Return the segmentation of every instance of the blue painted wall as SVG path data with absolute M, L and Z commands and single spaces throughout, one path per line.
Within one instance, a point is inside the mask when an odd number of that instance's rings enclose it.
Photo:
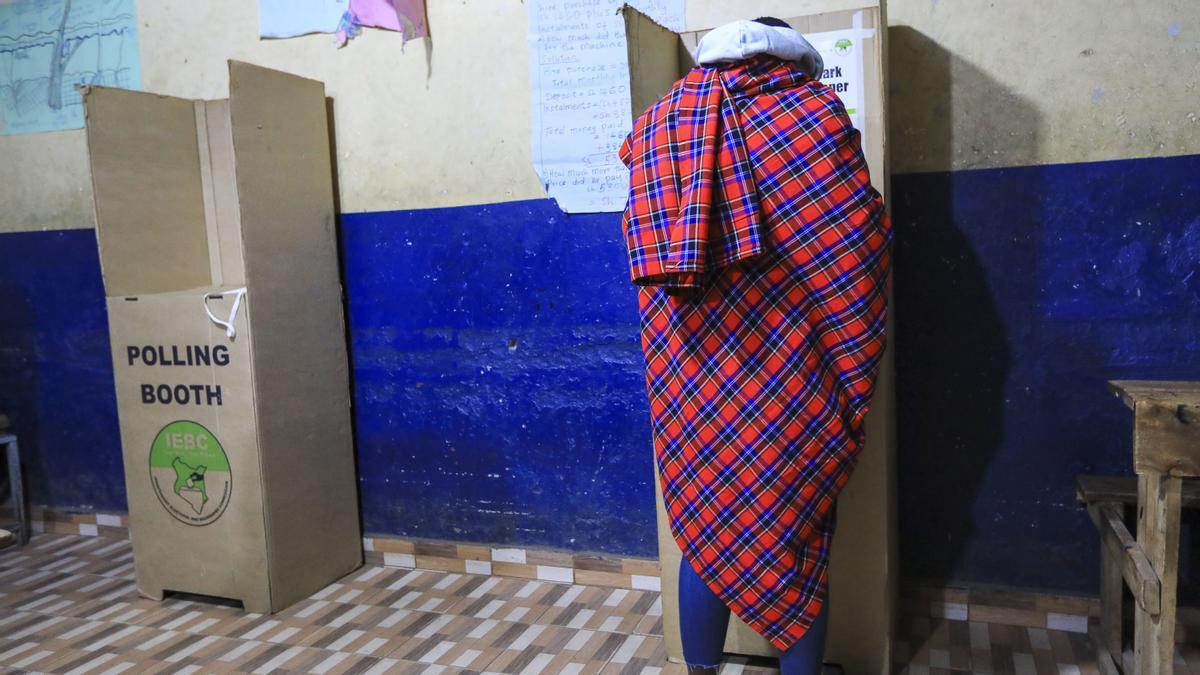
M 484 542 L 533 544 L 656 556 L 648 415 L 637 326 L 636 295 L 629 282 L 617 214 L 565 217 L 550 200 L 540 200 L 484 206 L 350 215 L 343 217 L 343 246 L 354 364 L 356 419 L 364 526 L 367 531 Z
M 1129 412 L 1105 390 L 1107 379 L 1200 378 L 1200 156 L 895 176 L 892 195 L 896 227 L 896 346 L 898 397 L 900 540 L 903 575 L 917 578 L 985 582 L 1096 592 L 1098 551 L 1093 527 L 1074 502 L 1072 480 L 1079 472 L 1130 473 L 1131 425 Z
M 102 511 L 126 511 L 124 483 L 105 305 L 94 230 L 72 230 L 0 234 L 0 410 L 19 434 L 28 488 L 33 503 Z
M 550 200 L 495 205 L 344 216 L 341 231 L 353 364 L 355 416 L 364 529 L 368 532 L 482 542 L 549 546 L 647 556 L 657 555 L 648 415 L 637 326 L 636 294 L 629 282 L 617 214 L 564 216 Z M 103 294 L 93 230 L 0 234 L 0 410 L 7 410 L 25 445 L 33 502 L 61 507 L 122 511 L 126 509 Z
M 895 176 L 892 195 L 897 232 L 896 298 L 902 572 L 913 577 L 1094 592 L 1096 550 L 1093 529 L 1073 503 L 1071 480 L 1077 472 L 1128 472 L 1130 427 L 1127 411 L 1104 390 L 1105 380 L 1120 377 L 1200 378 L 1200 156 Z M 564 217 L 551 202 L 539 200 L 484 206 L 343 216 L 342 241 L 350 326 L 364 527 L 370 532 L 652 555 L 655 550 L 649 437 L 635 309 L 615 214 Z M 102 292 L 92 231 L 0 234 L 0 401 L 27 438 L 34 500 L 56 506 L 122 510 L 124 502 Z

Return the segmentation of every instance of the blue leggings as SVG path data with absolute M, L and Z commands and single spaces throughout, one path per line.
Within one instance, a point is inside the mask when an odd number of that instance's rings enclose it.
M 679 573 L 679 605 L 684 659 L 689 666 L 718 667 L 721 662 L 726 633 L 731 612 L 719 597 L 711 591 L 685 558 L 681 558 Z M 821 671 L 827 626 L 827 601 L 811 627 L 801 639 L 779 655 L 781 675 L 818 675 Z

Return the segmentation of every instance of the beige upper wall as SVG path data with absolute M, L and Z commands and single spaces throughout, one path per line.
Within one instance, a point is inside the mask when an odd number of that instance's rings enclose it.
M 227 59 L 241 60 L 322 80 L 333 100 L 341 210 L 376 211 L 504 201 L 545 196 L 531 165 L 529 95 L 526 35 L 526 5 L 515 0 L 430 0 L 428 15 L 435 41 L 411 41 L 402 49 L 398 33 L 369 29 L 341 50 L 328 34 L 281 40 L 258 39 L 257 0 L 138 0 L 137 5 L 143 90 L 191 98 L 224 98 L 228 96 Z M 0 138 L 0 203 L 5 205 L 0 230 L 92 227 L 91 194 L 82 130 Z
M 1200 153 L 1200 4 L 1193 0 L 1077 1 L 894 0 L 889 7 L 892 172 L 922 171 Z M 238 59 L 323 80 L 334 103 L 341 209 L 348 212 L 422 208 L 545 197 L 530 160 L 529 89 L 526 4 L 514 0 L 428 0 L 432 43 L 414 40 L 401 52 L 398 34 L 369 30 L 340 51 L 326 35 L 274 41 L 258 40 L 255 0 L 139 0 L 138 9 L 143 90 L 188 97 L 221 98 L 227 96 L 227 59 Z M 0 137 L 0 231 L 91 227 L 93 221 L 82 131 Z M 847 0 L 689 0 L 688 28 L 700 29 L 740 16 L 763 14 L 794 15 L 847 5 Z
M 1193 154 L 1200 152 L 1200 3 L 1195 0 L 1078 0 L 1001 2 L 985 0 L 899 0 L 889 5 L 892 171 L 897 173 Z

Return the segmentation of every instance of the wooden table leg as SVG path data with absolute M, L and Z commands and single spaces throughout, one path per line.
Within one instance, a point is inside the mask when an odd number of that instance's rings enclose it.
M 1114 547 L 1106 540 L 1115 536 L 1108 530 L 1104 528 L 1101 532 L 1101 574 L 1100 597 L 1101 602 L 1100 637 L 1101 644 L 1116 662 L 1120 663 L 1123 648 L 1122 629 L 1124 580 L 1122 574 L 1123 560 L 1115 554 Z
M 11 489 L 11 496 L 17 525 L 14 533 L 17 545 L 24 545 L 28 542 L 30 534 L 30 526 L 27 506 L 25 497 L 20 455 L 16 437 L 10 434 L 0 434 L 0 446 L 4 447 L 6 457 L 9 481 Z
M 1134 657 L 1137 675 L 1156 675 L 1172 673 L 1174 665 L 1174 638 L 1180 527 L 1181 479 L 1150 471 L 1139 474 L 1139 495 L 1137 541 L 1159 577 L 1161 591 L 1160 610 L 1155 616 L 1139 607 L 1136 611 Z

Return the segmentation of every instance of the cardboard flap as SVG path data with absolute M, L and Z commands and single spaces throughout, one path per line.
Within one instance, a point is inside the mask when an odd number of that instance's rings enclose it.
M 681 72 L 679 36 L 628 4 L 619 9 L 624 18 L 627 41 L 632 111 L 634 119 L 638 117 L 666 93 L 687 68 Z
M 95 198 L 96 222 L 106 294 L 111 297 L 169 291 L 206 286 L 211 282 L 194 104 L 189 100 L 113 88 L 89 87 L 83 93 L 90 162 Z
M 361 563 L 353 549 L 359 533 L 353 451 L 350 441 L 349 378 L 341 300 L 333 195 L 332 159 L 323 83 L 238 62 L 230 62 L 230 113 L 241 218 L 253 361 L 255 365 L 256 417 L 260 432 L 260 459 L 265 486 L 264 501 L 273 603 L 284 604 L 302 599 L 304 591 L 325 584 L 331 567 L 346 572 Z

